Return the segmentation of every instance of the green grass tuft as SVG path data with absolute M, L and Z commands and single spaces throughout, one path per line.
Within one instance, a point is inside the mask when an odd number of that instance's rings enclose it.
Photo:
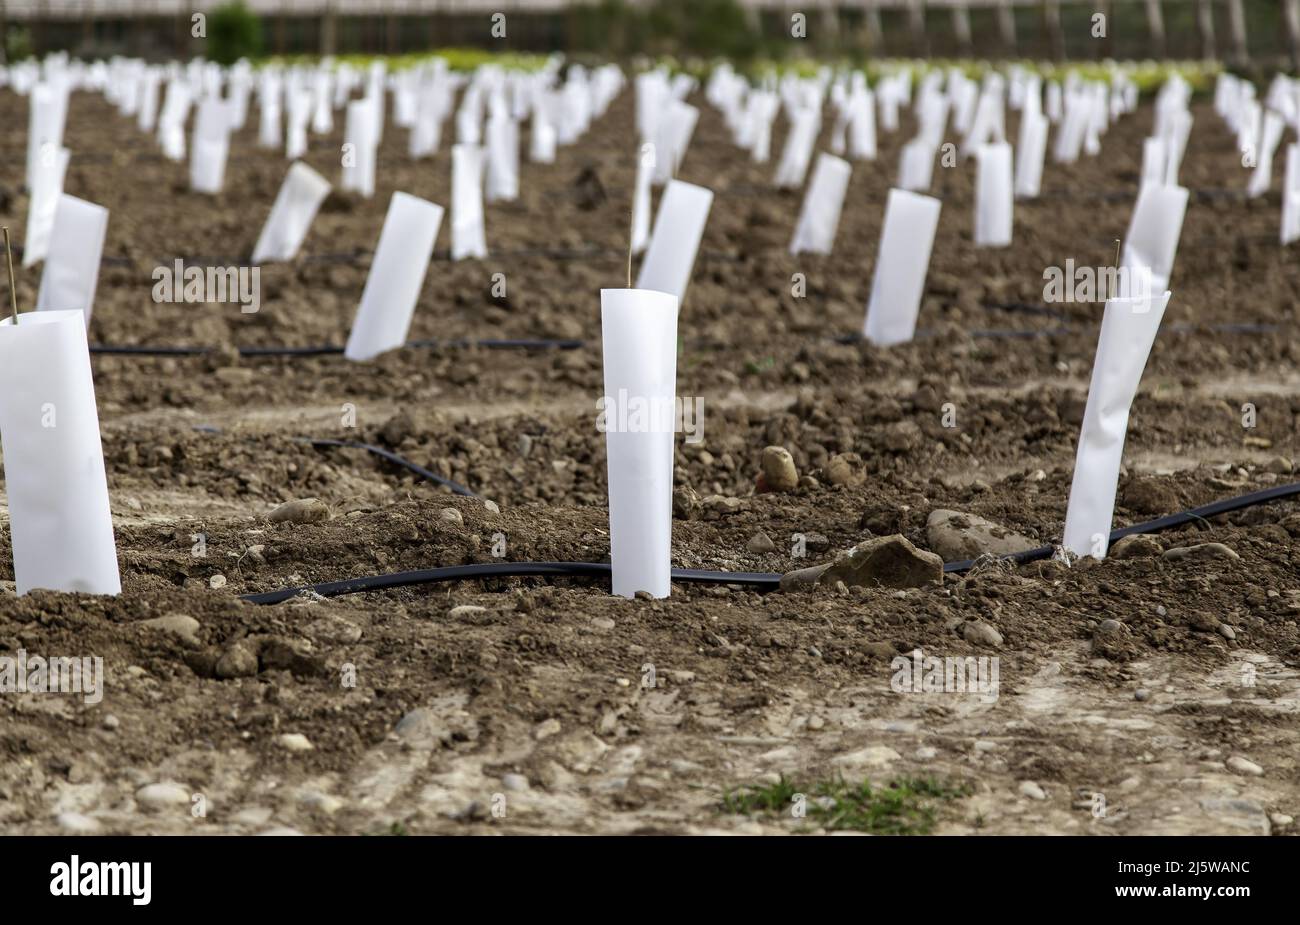
M 867 780 L 851 785 L 838 774 L 831 778 L 807 785 L 785 777 L 770 785 L 741 787 L 724 793 L 719 811 L 734 815 L 766 816 L 773 819 L 793 816 L 798 796 L 802 794 L 806 822 L 827 830 L 849 830 L 881 835 L 926 835 L 934 829 L 939 804 L 966 796 L 971 792 L 969 785 L 944 782 L 932 777 L 897 777 L 878 790 Z

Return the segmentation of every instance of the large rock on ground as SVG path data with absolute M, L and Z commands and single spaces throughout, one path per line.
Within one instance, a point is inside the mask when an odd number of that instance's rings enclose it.
M 1002 556 L 1034 548 L 1040 544 L 1035 541 L 974 514 L 945 509 L 935 509 L 929 516 L 927 523 L 927 539 L 930 549 L 947 562 L 975 559 L 984 554 Z
M 763 487 L 773 492 L 790 492 L 798 486 L 799 475 L 793 458 L 789 451 L 780 446 L 768 446 L 763 451 L 761 457 L 761 468 Z
M 781 590 L 798 590 L 843 582 L 849 586 L 880 587 L 900 589 L 918 587 L 942 581 L 943 561 L 938 555 L 918 548 L 900 534 L 871 539 L 841 554 L 832 562 L 788 573 L 781 580 Z

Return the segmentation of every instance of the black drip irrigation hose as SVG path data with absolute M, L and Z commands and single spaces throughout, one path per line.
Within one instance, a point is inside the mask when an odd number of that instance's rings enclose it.
M 478 494 L 454 481 L 440 476 L 425 468 L 393 452 L 378 446 L 357 441 L 346 441 L 324 438 L 302 438 L 302 442 L 318 447 L 361 449 L 401 467 L 428 480 L 448 488 L 457 495 L 474 498 L 480 498 Z
M 423 339 L 408 341 L 402 349 L 471 349 L 539 351 L 554 350 L 576 350 L 590 346 L 593 342 L 576 338 L 454 338 L 445 340 Z M 1070 324 L 1069 316 L 1048 306 L 1022 302 L 983 304 L 984 309 L 1039 316 L 1058 322 L 1055 326 L 1038 329 L 1006 328 L 973 329 L 968 332 L 975 339 L 1010 339 L 1061 336 L 1080 331 L 1084 327 Z M 90 344 L 90 354 L 150 357 L 175 357 L 204 356 L 219 353 L 218 348 L 188 345 L 116 345 Z M 246 346 L 236 348 L 239 356 L 246 358 L 333 356 L 344 354 L 344 347 L 332 345 L 311 346 Z M 1188 333 L 1202 330 L 1217 333 L 1274 333 L 1283 329 L 1282 325 L 1272 323 L 1234 322 L 1203 325 L 1186 322 L 1166 324 L 1166 330 L 1177 333 Z M 865 339 L 860 332 L 830 336 L 827 340 L 842 345 L 856 344 Z M 919 328 L 914 339 L 925 339 L 938 335 L 935 328 Z M 716 342 L 689 342 L 692 347 L 720 348 L 727 345 Z
M 1110 533 L 1108 541 L 1110 545 L 1127 536 L 1153 533 L 1208 519 L 1215 516 L 1294 496 L 1300 495 L 1300 482 L 1298 482 L 1249 493 L 1138 524 L 1114 529 Z M 1050 558 L 1058 547 L 1046 545 L 1000 557 L 986 557 L 984 562 L 994 558 L 1019 564 Z M 977 559 L 946 563 L 944 567 L 945 573 L 959 573 L 969 570 L 982 560 Z
M 295 263 L 357 265 L 373 259 L 373 251 L 331 252 L 299 255 L 291 261 L 270 261 L 255 265 L 250 262 L 250 256 L 194 254 L 160 258 L 154 262 L 159 266 L 172 267 L 179 260 L 185 269 L 237 266 L 257 266 L 262 268 L 279 265 L 291 266 Z M 542 258 L 560 260 L 595 259 L 626 260 L 626 251 L 610 247 L 564 248 L 535 247 L 495 250 L 490 253 L 491 258 Z M 724 261 L 742 261 L 746 257 L 721 251 L 701 251 L 698 255 L 701 260 Z M 119 255 L 103 255 L 100 265 L 130 267 L 136 264 L 136 258 Z M 451 250 L 437 250 L 431 256 L 431 262 L 453 262 Z M 15 243 L 12 247 L 15 256 L 22 256 L 22 246 Z
M 523 338 L 503 339 L 461 339 L 446 340 L 416 340 L 403 345 L 407 349 L 462 349 L 467 348 L 537 350 L 571 350 L 586 346 L 583 340 L 546 338 L 532 339 Z M 116 345 L 90 344 L 89 349 L 91 354 L 123 356 L 160 357 L 204 356 L 219 353 L 218 348 L 186 345 Z M 239 356 L 247 358 L 288 357 L 306 357 L 340 355 L 344 354 L 344 347 L 332 345 L 311 346 L 248 346 L 236 348 Z
M 245 595 L 240 599 L 257 604 L 277 604 L 306 593 L 327 597 L 416 585 L 489 578 L 526 577 L 561 577 L 602 578 L 611 575 L 610 563 L 556 562 L 480 563 L 403 572 L 287 588 L 282 590 Z M 1245 494 L 1146 522 L 1112 530 L 1109 537 L 1110 545 L 1127 536 L 1157 532 L 1273 501 L 1300 495 L 1300 481 Z M 734 584 L 771 591 L 779 587 L 782 576 L 778 573 L 731 572 L 688 569 L 672 569 L 672 580 L 685 583 Z M 947 574 L 963 573 L 984 562 L 1002 561 L 1020 564 L 1051 558 L 1058 547 L 1047 545 L 1004 556 L 946 563 L 942 570 Z
M 555 562 L 506 563 L 480 563 L 403 572 L 285 589 L 277 591 L 246 595 L 241 599 L 258 604 L 281 603 L 305 592 L 327 597 L 422 584 L 472 579 L 540 576 L 555 577 L 608 578 L 612 572 L 610 563 Z M 671 573 L 673 581 L 712 584 L 742 584 L 775 589 L 779 584 L 781 576 L 777 573 L 753 573 L 682 569 L 673 569 Z
M 482 497 L 470 489 L 450 479 L 442 477 L 394 452 L 378 446 L 359 441 L 346 441 L 329 438 L 304 438 L 297 438 L 297 442 L 319 448 L 361 449 L 370 453 L 435 483 L 449 488 L 454 494 L 478 499 Z M 197 432 L 215 434 L 223 433 L 220 427 L 208 424 L 199 424 L 191 428 Z

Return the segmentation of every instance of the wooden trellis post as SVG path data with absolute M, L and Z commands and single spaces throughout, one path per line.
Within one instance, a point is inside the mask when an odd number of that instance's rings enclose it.
M 1014 52 L 1017 44 L 1016 28 L 1014 11 L 1009 0 L 998 0 L 997 13 L 997 19 L 1004 48 L 1009 52 Z
M 1145 5 L 1148 28 L 1151 45 L 1151 56 L 1158 58 L 1163 57 L 1165 53 L 1165 32 L 1162 8 L 1159 0 L 1146 0 Z
M 1248 57 L 1245 20 L 1242 0 L 1227 0 L 1230 35 L 1230 56 L 1234 63 L 1240 64 L 1245 63 Z
M 914 53 L 920 56 L 927 56 L 929 51 L 925 30 L 925 23 L 924 4 L 923 0 L 907 0 L 909 28 L 911 35 Z
M 1200 35 L 1202 47 L 1202 57 L 1207 60 L 1212 60 L 1217 57 L 1216 42 L 1212 3 L 1211 0 L 1197 0 L 1197 15 L 1198 31 Z
M 824 0 L 821 15 L 822 29 L 819 44 L 824 48 L 833 48 L 838 46 L 839 28 L 839 16 L 837 0 Z
M 34 18 L 31 22 L 29 30 L 31 43 L 31 52 L 38 58 L 44 55 L 45 49 L 44 35 L 45 25 L 45 17 L 44 12 L 45 4 L 44 0 L 37 0 L 34 11 Z
M 1044 29 L 1047 33 L 1052 56 L 1055 60 L 1063 60 L 1065 56 L 1065 42 L 1060 13 L 1060 8 L 1058 0 L 1043 0 L 1042 8 Z
M 956 2 L 951 8 L 952 25 L 958 45 L 963 54 L 970 54 L 972 41 L 970 16 L 967 5 L 963 2 Z
M 1300 66 L 1300 0 L 1282 0 L 1281 9 L 1286 31 L 1292 66 Z
M 337 48 L 337 11 L 334 2 L 328 2 L 325 7 L 321 23 L 321 44 L 320 51 L 323 56 L 330 56 L 336 54 Z
M 1096 47 L 1098 58 L 1108 58 L 1113 57 L 1113 30 L 1114 24 L 1113 20 L 1114 4 L 1111 0 L 1098 0 L 1096 12 L 1101 14 L 1104 18 L 1104 30 Z
M 82 9 L 82 44 L 84 49 L 88 50 L 93 46 L 94 24 L 94 4 L 93 0 L 87 0 Z
M 883 29 L 881 21 L 879 8 L 875 0 L 869 0 L 864 10 L 863 28 L 865 33 L 867 48 L 873 52 L 883 47 Z

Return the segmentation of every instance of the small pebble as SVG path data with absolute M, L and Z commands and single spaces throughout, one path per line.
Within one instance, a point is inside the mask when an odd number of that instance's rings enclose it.
M 344 801 L 333 795 L 315 791 L 311 791 L 300 795 L 300 804 L 310 809 L 316 809 L 328 815 L 332 815 L 344 806 Z
M 1183 547 L 1177 547 L 1166 550 L 1161 557 L 1169 561 L 1196 560 L 1236 560 L 1241 557 L 1234 550 L 1222 543 L 1206 543 Z
M 962 635 L 965 640 L 975 645 L 994 647 L 1000 647 L 1003 642 L 1003 637 L 993 626 L 982 621 L 972 621 L 966 623 L 962 628 Z
M 56 817 L 56 821 L 60 828 L 66 831 L 78 834 L 92 834 L 101 830 L 101 823 L 93 818 L 77 812 L 62 812 Z
M 198 643 L 197 632 L 200 627 L 199 621 L 187 615 L 179 614 L 170 614 L 165 616 L 142 621 L 139 625 L 146 628 L 170 633 L 188 642 Z
M 264 825 L 271 819 L 273 812 L 269 807 L 252 806 L 239 810 L 230 818 L 233 823 L 239 825 L 257 826 Z
M 258 673 L 259 667 L 258 655 L 251 645 L 241 640 L 232 644 L 218 659 L 214 669 L 216 676 L 221 679 L 229 679 L 254 676 Z
M 561 722 L 555 718 L 551 718 L 544 721 L 537 726 L 534 731 L 534 739 L 538 741 L 543 740 L 560 732 L 562 728 Z
M 459 620 L 469 618 L 487 612 L 487 608 L 479 605 L 470 605 L 459 605 L 451 609 L 448 614 L 450 618 Z
M 306 736 L 300 733 L 286 733 L 279 736 L 276 741 L 279 746 L 293 752 L 304 752 L 313 750 L 314 746 Z
M 1254 762 L 1242 756 L 1232 756 L 1226 760 L 1226 765 L 1229 769 L 1239 773 L 1251 776 L 1259 776 L 1263 775 L 1264 771 L 1262 767 Z
M 266 521 L 273 523 L 309 523 L 330 520 L 330 512 L 327 506 L 317 498 L 307 498 L 290 501 L 280 505 L 266 515 Z
M 1026 797 L 1038 801 L 1046 800 L 1047 796 L 1045 792 L 1039 784 L 1033 781 L 1022 781 L 1019 785 L 1019 792 Z
M 765 532 L 758 532 L 752 536 L 748 542 L 746 547 L 749 552 L 757 554 L 765 554 L 774 551 L 776 547 L 772 539 Z
M 166 781 L 145 785 L 137 790 L 135 796 L 136 801 L 142 808 L 150 810 L 159 810 L 171 806 L 188 805 L 191 800 L 191 793 L 189 789 L 174 781 Z
M 768 446 L 762 451 L 761 462 L 762 477 L 766 487 L 771 491 L 786 492 L 794 490 L 799 482 L 799 475 L 792 456 L 783 446 Z

